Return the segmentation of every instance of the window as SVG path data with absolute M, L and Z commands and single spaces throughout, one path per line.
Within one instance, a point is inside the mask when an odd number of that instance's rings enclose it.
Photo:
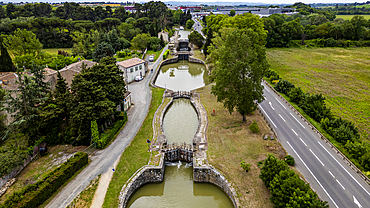
M 142 70 L 142 65 L 141 66 L 140 64 L 139 69 Z
M 135 70 L 136 71 L 138 71 L 138 67 L 136 65 Z
M 133 68 L 130 68 L 130 72 L 132 73 L 133 72 Z

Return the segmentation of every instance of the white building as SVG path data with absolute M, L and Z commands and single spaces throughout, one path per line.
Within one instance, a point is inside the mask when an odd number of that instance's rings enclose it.
M 145 75 L 147 71 L 146 63 L 148 63 L 144 60 L 139 58 L 133 58 L 131 59 L 115 63 L 118 65 L 119 69 L 123 71 L 124 73 L 125 82 L 128 83 L 132 82 L 136 76 L 145 76 Z

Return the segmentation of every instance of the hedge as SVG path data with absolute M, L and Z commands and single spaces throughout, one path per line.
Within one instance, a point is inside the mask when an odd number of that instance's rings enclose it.
M 166 50 L 164 54 L 163 55 L 163 60 L 167 59 L 167 58 L 169 54 L 169 50 Z
M 128 113 L 124 112 L 122 118 L 122 119 L 116 121 L 116 123 L 105 132 L 103 132 L 100 136 L 100 138 L 97 143 L 97 148 L 102 149 L 104 149 L 115 137 L 115 136 L 120 129 L 127 121 L 127 114 Z
M 4 203 L 0 204 L 0 208 L 8 208 L 12 207 L 23 208 L 33 208 L 37 207 L 45 202 L 49 197 L 53 195 L 56 190 L 60 187 L 80 169 L 85 166 L 88 162 L 88 154 L 81 152 L 77 152 L 73 157 L 69 159 L 59 167 L 34 184 L 28 185 L 22 189 L 14 193 L 6 199 Z

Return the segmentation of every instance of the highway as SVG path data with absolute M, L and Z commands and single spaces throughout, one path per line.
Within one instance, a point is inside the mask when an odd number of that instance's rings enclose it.
M 306 180 L 310 183 L 311 187 L 323 200 L 328 201 L 330 207 L 351 208 L 370 208 L 370 186 L 352 170 L 332 148 L 326 143 L 301 119 L 297 115 L 273 90 L 263 83 L 264 89 L 264 95 L 265 99 L 259 106 L 266 119 L 274 129 L 283 146 L 287 151 L 291 155 L 295 158 L 296 163 L 295 167 L 301 172 Z

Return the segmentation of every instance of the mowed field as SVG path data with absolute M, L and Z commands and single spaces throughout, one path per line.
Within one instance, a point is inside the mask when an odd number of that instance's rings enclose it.
M 370 19 L 370 15 L 336 15 L 336 18 L 341 18 L 345 20 L 350 20 L 355 16 L 362 16 L 367 20 L 369 20 Z M 370 6 L 370 5 L 366 5 L 366 6 Z
M 321 93 L 327 98 L 326 103 L 331 108 L 333 113 L 355 123 L 364 138 L 370 140 L 369 133 L 370 135 L 370 48 L 351 48 L 347 49 L 341 48 L 313 48 L 309 49 L 303 48 L 291 48 L 287 49 L 267 49 L 267 59 L 272 69 L 279 73 L 282 78 L 287 80 L 300 87 L 306 92 L 313 93 Z

